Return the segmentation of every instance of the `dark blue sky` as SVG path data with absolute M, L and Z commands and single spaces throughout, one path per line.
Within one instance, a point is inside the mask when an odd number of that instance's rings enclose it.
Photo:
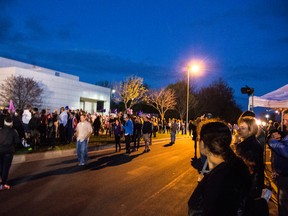
M 37 0 L 0 0 L 0 56 L 14 59 L 65 72 L 79 76 L 80 80 L 91 83 L 106 80 L 117 82 L 131 75 L 136 75 L 144 78 L 144 82 L 155 88 L 163 87 L 180 79 L 187 76 L 186 67 L 190 60 L 199 59 L 205 63 L 205 69 L 201 76 L 191 77 L 191 82 L 199 86 L 207 85 L 220 76 L 234 89 L 237 102 L 245 109 L 247 102 L 247 95 L 241 95 L 240 88 L 247 85 L 255 88 L 255 95 L 259 96 L 276 89 L 286 84 L 288 80 L 288 1 L 284 0 L 149 0 Z

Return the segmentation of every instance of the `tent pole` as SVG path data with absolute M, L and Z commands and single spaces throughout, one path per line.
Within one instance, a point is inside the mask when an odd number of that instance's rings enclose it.
M 252 95 L 252 113 L 254 110 L 254 92 Z
M 253 96 L 249 96 L 248 99 L 248 110 L 253 112 L 254 110 L 254 94 L 251 95 Z
M 283 131 L 283 121 L 284 113 L 284 109 L 281 109 L 281 131 Z

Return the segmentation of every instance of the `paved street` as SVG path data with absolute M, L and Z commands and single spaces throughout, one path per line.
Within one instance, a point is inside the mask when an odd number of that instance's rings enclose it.
M 169 141 L 154 141 L 150 153 L 143 153 L 143 146 L 138 152 L 134 152 L 129 156 L 124 156 L 125 152 L 115 153 L 113 148 L 91 152 L 89 163 L 86 168 L 78 168 L 76 156 L 71 156 L 13 164 L 9 176 L 11 187 L 11 191 L 2 191 L 0 195 L 0 215 L 25 215 L 38 215 L 95 215 L 99 216 L 126 215 L 145 215 L 173 215 L 178 216 L 187 215 L 187 202 L 197 183 L 198 173 L 191 165 L 191 158 L 194 154 L 192 139 L 183 136 L 172 146 L 167 145 Z M 275 205 L 270 201 L 270 215 L 276 215 Z
M 187 215 L 187 201 L 192 192 L 195 187 L 198 175 L 196 170 L 191 166 L 190 162 L 193 155 L 192 140 L 187 138 L 178 141 L 172 146 L 165 146 L 169 141 L 153 143 L 151 152 L 147 153 L 143 153 L 143 147 L 138 152 L 134 152 L 128 157 L 124 155 L 124 151 L 115 154 L 114 149 L 108 149 L 104 151 L 97 151 L 90 154 L 90 160 L 88 165 L 85 169 L 77 167 L 76 157 L 72 156 L 60 158 L 15 164 L 12 166 L 9 179 L 12 187 L 10 191 L 2 191 L 0 195 L 0 215 L 106 215 Z

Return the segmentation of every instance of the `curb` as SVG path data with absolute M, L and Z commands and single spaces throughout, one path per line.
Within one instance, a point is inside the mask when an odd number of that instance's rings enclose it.
M 14 155 L 13 159 L 12 164 L 17 164 L 21 163 L 37 161 L 41 160 L 52 159 L 57 158 L 70 156 L 75 155 L 77 155 L 76 149 L 70 149 L 66 150 L 54 150 L 38 153 L 31 153 L 18 155 Z M 93 147 L 89 147 L 88 149 L 88 153 L 91 152 L 107 150 L 114 149 L 114 144 L 110 144 L 106 145 Z M 160 139 L 157 139 L 152 141 L 153 143 L 162 142 L 168 140 L 170 140 L 170 138 L 164 138 Z M 180 137 L 177 139 L 183 139 L 188 137 Z
M 17 164 L 27 162 L 35 161 L 40 160 L 57 158 L 61 157 L 70 156 L 75 154 L 76 156 L 76 150 L 74 149 L 71 149 L 67 150 L 61 150 L 49 151 L 41 153 L 35 153 L 18 155 L 14 155 L 13 159 L 12 164 Z

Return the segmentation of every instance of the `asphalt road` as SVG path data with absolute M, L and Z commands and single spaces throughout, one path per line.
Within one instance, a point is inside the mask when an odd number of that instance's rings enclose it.
M 71 156 L 44 160 L 13 164 L 10 171 L 9 180 L 11 187 L 10 191 L 2 191 L 0 195 L 0 215 L 22 216 L 61 215 L 85 215 L 109 216 L 118 215 L 141 216 L 150 215 L 165 216 L 174 215 L 178 216 L 187 215 L 187 202 L 197 183 L 198 173 L 191 165 L 191 158 L 194 154 L 193 145 L 191 138 L 178 139 L 173 146 L 167 145 L 169 141 L 154 142 L 149 153 L 143 153 L 143 147 L 129 156 L 125 156 L 123 151 L 115 154 L 114 149 L 93 152 L 89 154 L 90 158 L 89 163 L 86 168 L 78 168 L 76 156 Z

